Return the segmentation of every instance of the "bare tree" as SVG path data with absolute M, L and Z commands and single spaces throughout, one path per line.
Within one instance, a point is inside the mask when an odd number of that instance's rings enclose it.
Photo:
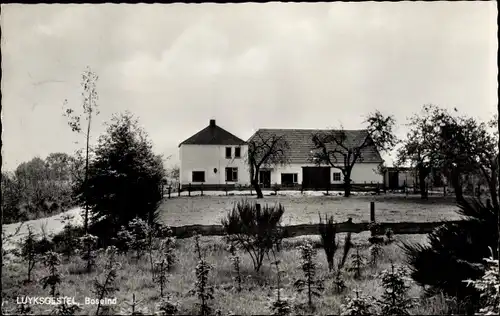
M 86 142 L 85 168 L 84 179 L 84 184 L 86 188 L 87 186 L 89 163 L 90 135 L 92 119 L 93 115 L 98 115 L 99 113 L 97 106 L 98 96 L 96 88 L 96 84 L 98 80 L 98 76 L 88 66 L 83 73 L 81 84 L 83 88 L 82 96 L 83 100 L 82 106 L 83 108 L 83 114 L 79 115 L 74 114 L 74 110 L 70 108 L 66 109 L 65 114 L 69 119 L 68 124 L 74 132 L 80 133 L 82 132 L 81 123 L 81 117 L 83 116 L 87 123 L 85 134 Z M 84 231 L 88 233 L 88 221 L 89 207 L 88 202 L 85 202 Z
M 260 130 L 248 141 L 248 162 L 250 170 L 250 176 L 251 184 L 255 190 L 258 198 L 264 198 L 258 180 L 259 172 L 262 167 L 272 167 L 280 165 L 285 165 L 289 163 L 289 157 L 290 145 L 283 135 L 278 135 L 274 133 L 270 133 Z
M 354 166 L 357 162 L 363 161 L 363 154 L 367 148 L 373 147 L 378 151 L 387 151 L 392 149 L 395 145 L 397 141 L 392 131 L 395 124 L 395 119 L 391 116 L 385 116 L 378 111 L 369 115 L 365 121 L 368 125 L 366 130 L 358 131 L 347 131 L 343 129 L 318 132 L 312 135 L 312 141 L 314 145 L 314 150 L 311 158 L 317 165 L 326 164 L 341 171 L 344 177 L 344 195 L 349 198 L 351 191 L 351 173 Z

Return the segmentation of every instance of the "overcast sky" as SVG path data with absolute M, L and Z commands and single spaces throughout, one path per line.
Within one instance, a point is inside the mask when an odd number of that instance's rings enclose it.
M 210 119 L 215 118 L 218 125 L 245 140 L 258 128 L 329 128 L 343 126 L 348 129 L 362 128 L 363 115 L 376 109 L 395 116 L 399 123 L 427 103 L 453 108 L 487 121 L 497 111 L 497 2 L 445 2 L 339 3 L 194 4 L 144 5 L 2 5 L 2 78 L 3 168 L 13 169 L 20 163 L 36 156 L 44 158 L 51 152 L 72 152 L 84 143 L 74 144 L 81 138 L 70 131 L 61 112 L 65 98 L 73 108 L 81 108 L 81 73 L 88 64 L 99 76 L 98 86 L 100 113 L 93 127 L 93 142 L 104 130 L 103 124 L 115 113 L 129 110 L 136 115 L 152 139 L 157 153 L 173 155 L 168 164 L 178 163 L 178 144 L 207 125 Z M 404 134 L 404 125 L 397 132 Z

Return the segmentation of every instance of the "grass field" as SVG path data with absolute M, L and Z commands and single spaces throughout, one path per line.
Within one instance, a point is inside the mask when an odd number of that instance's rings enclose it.
M 224 315 L 231 313 L 242 315 L 269 314 L 268 303 L 275 285 L 275 271 L 271 266 L 267 258 L 262 269 L 259 273 L 254 272 L 250 259 L 247 255 L 240 252 L 242 273 L 245 279 L 242 293 L 236 292 L 232 278 L 234 274 L 224 243 L 217 237 L 202 237 L 202 245 L 206 252 L 207 260 L 213 267 L 210 276 L 210 283 L 215 286 L 215 298 L 212 306 Z M 364 293 L 378 297 L 382 294 L 378 273 L 390 267 L 390 261 L 403 265 L 404 255 L 398 245 L 398 240 L 425 242 L 425 235 L 396 236 L 396 243 L 384 245 L 384 253 L 377 267 L 369 267 L 364 270 L 361 279 L 355 280 L 351 274 L 345 274 L 347 289 L 343 294 L 334 294 L 330 275 L 327 271 L 326 260 L 322 249 L 318 249 L 319 277 L 325 280 L 326 289 L 322 298 L 316 300 L 317 310 L 313 313 L 318 315 L 339 314 L 341 305 L 346 294 L 351 295 L 353 289 L 361 289 Z M 139 306 L 145 307 L 151 315 L 155 312 L 155 305 L 159 300 L 159 288 L 152 282 L 149 265 L 146 257 L 138 262 L 128 256 L 123 256 L 119 259 L 123 265 L 118 277 L 118 292 L 112 296 L 117 298 L 117 304 L 114 308 L 114 313 L 122 314 L 131 313 L 125 302 L 131 300 L 133 294 L 142 302 Z M 197 261 L 194 249 L 194 239 L 190 238 L 177 241 L 177 255 L 179 259 L 169 280 L 167 290 L 179 303 L 179 314 L 197 314 L 197 299 L 188 293 L 196 281 L 194 272 Z M 11 264 L 2 269 L 2 289 L 5 309 L 15 307 L 16 297 L 25 295 L 32 296 L 48 296 L 48 289 L 44 290 L 39 283 L 23 284 L 26 275 L 25 266 L 18 264 Z M 85 297 L 94 297 L 91 291 L 96 272 L 89 274 L 81 274 L 83 263 L 75 258 L 70 262 L 64 263 L 61 269 L 63 273 L 63 282 L 59 290 L 61 295 L 76 297 L 75 302 L 83 302 Z M 296 295 L 292 285 L 295 279 L 302 275 L 299 266 L 299 254 L 296 247 L 308 239 L 314 241 L 318 240 L 317 236 L 304 236 L 285 240 L 281 254 L 281 270 L 286 272 L 283 281 L 284 294 L 288 296 Z M 419 315 L 426 314 L 444 314 L 447 308 L 443 297 L 421 298 L 422 288 L 413 283 L 409 295 L 419 301 L 419 306 L 411 310 L 411 314 Z M 353 242 L 359 247 L 362 254 L 369 256 L 368 241 L 369 233 L 353 234 Z M 305 296 L 297 295 L 295 300 L 296 309 L 294 315 L 306 312 L 299 308 L 305 301 Z M 78 314 L 94 314 L 96 306 L 81 305 L 82 309 Z M 34 305 L 32 310 L 36 313 L 46 313 L 50 306 Z M 40 280 L 45 270 L 38 265 L 35 269 L 35 280 Z M 104 262 L 98 261 L 98 273 Z M 339 234 L 339 239 L 343 240 L 343 234 Z
M 462 219 L 456 212 L 457 208 L 452 198 L 432 197 L 424 201 L 414 195 L 407 197 L 401 195 L 355 196 L 348 198 L 337 196 L 279 196 L 267 196 L 259 201 L 253 196 L 209 196 L 177 197 L 170 199 L 165 199 L 161 207 L 161 219 L 166 225 L 177 226 L 196 224 L 206 225 L 211 224 L 220 224 L 221 219 L 233 206 L 237 202 L 245 198 L 258 201 L 262 204 L 270 204 L 281 203 L 285 208 L 282 224 L 287 225 L 305 224 L 318 222 L 318 213 L 333 215 L 336 221 L 341 222 L 345 221 L 351 216 L 354 222 L 370 221 L 370 201 L 375 201 L 376 211 L 376 220 L 383 222 L 399 222 L 403 221 L 422 222 L 431 222 Z

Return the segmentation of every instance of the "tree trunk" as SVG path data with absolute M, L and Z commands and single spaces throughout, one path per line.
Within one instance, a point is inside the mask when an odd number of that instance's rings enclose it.
M 456 168 L 452 168 L 451 171 L 451 179 L 452 185 L 454 189 L 457 203 L 458 202 L 463 201 L 464 197 L 463 196 L 463 192 L 462 185 L 460 177 L 460 173 L 458 169 Z
M 418 166 L 419 185 L 420 189 L 421 199 L 427 199 L 428 197 L 426 188 L 426 184 L 425 180 L 427 175 L 426 172 L 426 168 L 422 166 Z
M 350 197 L 351 193 L 351 175 L 350 171 L 349 171 L 344 174 L 344 196 L 346 197 Z
M 251 182 L 252 187 L 253 187 L 256 192 L 257 197 L 258 199 L 263 198 L 263 194 L 261 189 L 259 185 L 257 180 L 255 179 L 254 178 Z

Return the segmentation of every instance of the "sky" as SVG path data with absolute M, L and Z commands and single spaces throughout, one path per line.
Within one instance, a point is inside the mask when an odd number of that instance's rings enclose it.
M 6 4 L 1 6 L 2 92 L 2 169 L 11 170 L 36 156 L 43 158 L 53 152 L 73 152 L 84 145 L 82 136 L 71 132 L 63 113 L 64 100 L 77 111 L 81 111 L 82 99 L 81 74 L 88 65 L 99 77 L 97 84 L 99 113 L 93 122 L 90 141 L 94 144 L 113 114 L 128 110 L 136 116 L 152 140 L 155 152 L 164 155 L 167 167 L 179 163 L 178 144 L 208 125 L 210 119 L 215 119 L 218 125 L 246 141 L 258 128 L 363 128 L 364 116 L 376 110 L 395 116 L 398 124 L 397 135 L 404 136 L 406 132 L 406 118 L 430 103 L 451 109 L 455 107 L 462 113 L 484 120 L 490 119 L 497 111 L 498 96 L 497 69 L 497 2 L 443 2 L 380 2 L 200 4 L 159 4 L 43 5 Z M 389 166 L 393 156 L 385 154 Z

